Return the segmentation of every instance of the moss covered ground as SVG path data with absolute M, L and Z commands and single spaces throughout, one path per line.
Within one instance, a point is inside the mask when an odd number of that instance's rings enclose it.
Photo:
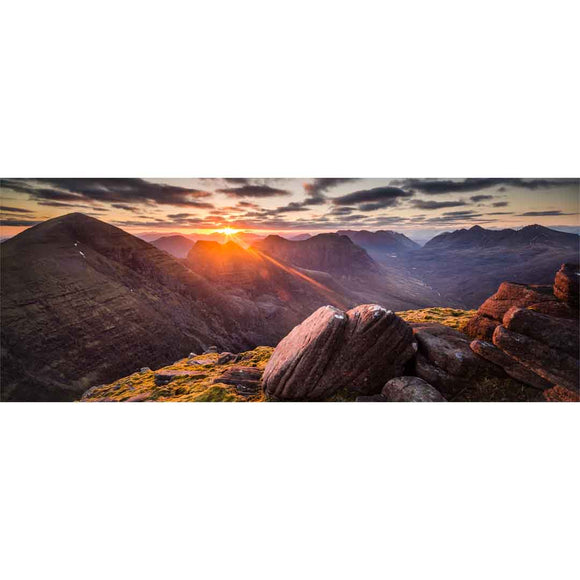
M 213 381 L 224 373 L 228 367 L 240 365 L 264 369 L 273 351 L 272 347 L 259 347 L 241 354 L 240 361 L 218 364 L 218 354 L 204 354 L 191 359 L 185 358 L 163 368 L 163 370 L 183 370 L 196 372 L 196 377 L 179 377 L 160 387 L 155 384 L 155 371 L 149 370 L 138 372 L 108 384 L 95 387 L 84 395 L 82 401 L 107 402 L 135 402 L 139 401 L 180 402 L 230 402 L 263 401 L 263 393 L 249 398 L 238 394 L 234 386 Z
M 423 309 L 402 311 L 396 313 L 402 318 L 408 322 L 413 323 L 432 322 L 436 322 L 455 329 L 462 331 L 468 320 L 474 316 L 476 312 L 475 310 L 465 310 L 441 307 L 432 307 Z

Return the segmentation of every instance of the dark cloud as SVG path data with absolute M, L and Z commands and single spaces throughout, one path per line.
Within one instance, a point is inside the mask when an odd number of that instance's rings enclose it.
M 191 217 L 192 217 L 196 214 L 186 213 L 178 213 L 176 214 L 168 214 L 168 218 L 176 220 L 185 219 Z
M 112 204 L 110 205 L 114 208 L 132 212 L 134 213 L 140 211 L 137 207 L 124 204 Z
M 491 195 L 473 195 L 475 196 L 471 196 L 470 199 L 471 201 L 476 202 L 484 201 L 493 199 L 493 196 Z
M 521 216 L 532 217 L 541 216 L 549 216 L 572 215 L 578 215 L 574 213 L 565 213 L 560 210 L 549 210 L 545 211 L 531 211 L 516 215 Z
M 509 204 L 509 202 L 505 201 L 499 201 L 501 202 L 496 202 L 492 203 L 492 206 L 497 208 L 498 207 L 507 207 Z
M 247 178 L 223 178 L 223 181 L 234 184 L 239 185 L 246 185 L 250 184 L 252 180 Z
M 272 213 L 277 214 L 281 214 L 289 212 L 293 212 L 306 211 L 308 208 L 303 204 L 299 202 L 292 202 L 285 206 L 276 208 Z
M 484 215 L 513 215 L 514 212 L 489 212 Z
M 16 213 L 34 213 L 33 211 L 26 209 L 14 207 L 6 206 L 0 206 L 0 210 L 3 212 Z
M 484 214 L 473 212 L 475 211 L 469 210 L 461 210 L 463 211 L 444 212 L 443 215 L 446 216 L 465 216 L 474 217 L 483 215 Z
M 372 211 L 383 208 L 393 207 L 397 205 L 401 199 L 410 197 L 414 194 L 397 187 L 386 186 L 382 187 L 378 187 L 366 190 L 361 190 L 335 198 L 331 200 L 334 205 L 345 206 L 356 205 L 360 211 Z
M 71 204 L 55 201 L 37 201 L 38 205 L 44 206 L 55 207 L 73 208 L 77 208 L 81 207 L 84 208 L 89 207 L 84 205 Z
M 86 210 L 94 212 L 108 212 L 109 208 L 100 206 L 81 204 L 72 204 L 60 202 L 46 201 L 41 200 L 36 202 L 38 205 L 43 206 L 65 208 L 72 209 L 70 210 L 81 209 Z
M 55 190 L 45 187 L 30 187 L 27 192 L 30 199 L 39 200 L 67 202 L 90 202 L 92 200 L 84 196 L 66 192 L 61 190 Z
M 430 195 L 465 192 L 473 192 L 495 186 L 516 187 L 532 190 L 541 189 L 545 189 L 570 185 L 578 185 L 579 179 L 532 179 L 510 178 L 470 178 L 468 179 L 453 180 L 447 179 L 407 179 L 397 180 L 393 183 L 403 188 L 415 190 Z
M 304 183 L 303 187 L 307 197 L 303 203 L 305 205 L 323 205 L 327 200 L 325 194 L 328 190 L 339 185 L 358 180 L 354 178 L 317 178 L 309 182 Z
M 419 209 L 431 210 L 435 209 L 452 207 L 465 206 L 467 202 L 456 200 L 458 201 L 443 201 L 441 202 L 429 200 L 411 200 L 411 205 Z
M 181 226 L 187 226 L 189 225 L 197 227 L 208 224 L 213 224 L 213 220 L 206 220 L 203 218 L 190 218 L 186 220 L 172 220 L 156 219 L 148 221 L 128 220 L 119 220 L 110 222 L 118 226 L 125 227 L 162 228 L 175 228 L 176 222 Z
M 2 180 L 2 186 L 12 190 L 29 194 L 31 198 L 55 201 L 90 201 L 127 203 L 125 202 L 187 206 L 196 206 L 196 199 L 211 197 L 210 192 L 164 184 L 157 184 L 143 179 L 129 178 L 44 178 L 42 179 Z
M 0 218 L 0 226 L 17 226 L 21 227 L 32 226 L 41 223 L 42 220 L 30 220 L 14 218 Z
M 224 194 L 231 197 L 239 197 L 264 198 L 290 195 L 289 191 L 265 185 L 253 185 L 248 184 L 236 187 L 217 189 L 216 192 Z
M 340 216 L 352 214 L 352 212 L 356 210 L 356 208 L 347 206 L 343 206 L 339 207 L 334 207 L 329 213 L 329 215 Z

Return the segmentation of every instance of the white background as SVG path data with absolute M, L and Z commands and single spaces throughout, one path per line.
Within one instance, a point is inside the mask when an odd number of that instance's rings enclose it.
M 362 177 L 578 177 L 579 146 L 577 2 L 364 2 L 169 2 L 34 2 L 3 2 L 0 50 L 2 57 L 0 175 L 6 177 L 77 176 L 176 177 L 263 176 Z M 578 577 L 577 549 L 579 542 L 578 405 L 533 404 L 375 405 L 148 405 L 6 404 L 1 406 L 1 572 L 8 579 L 247 578 L 540 579 Z

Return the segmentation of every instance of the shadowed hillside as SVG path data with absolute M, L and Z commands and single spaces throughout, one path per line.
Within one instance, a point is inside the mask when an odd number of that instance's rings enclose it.
M 383 305 L 388 308 L 400 310 L 442 305 L 455 306 L 457 301 L 443 295 L 435 290 L 408 270 L 376 262 L 364 249 L 352 242 L 349 237 L 337 234 L 320 234 L 303 241 L 290 241 L 277 236 L 268 236 L 264 241 L 255 243 L 253 247 L 279 260 L 312 273 L 321 272 L 329 276 L 332 284 L 341 289 L 341 293 L 351 298 L 351 305 L 372 301 Z
M 87 386 L 122 374 L 143 364 L 158 365 L 173 359 L 181 352 L 214 344 L 250 346 L 238 329 L 236 308 L 206 281 L 168 255 L 149 244 L 114 227 L 81 214 L 70 214 L 43 223 L 27 230 L 2 244 L 2 397 L 39 400 L 72 399 Z
M 387 263 L 418 277 L 444 295 L 450 296 L 466 308 L 476 308 L 505 280 L 522 283 L 550 284 L 561 264 L 565 262 L 577 262 L 580 249 L 580 239 L 578 235 L 556 231 L 542 226 L 532 225 L 518 230 L 487 230 L 478 226 L 438 235 L 431 240 L 421 249 L 394 259 L 387 259 Z
M 153 245 L 159 249 L 163 250 L 177 258 L 185 258 L 195 243 L 193 240 L 181 235 L 173 235 L 167 236 L 160 237 L 150 242 Z

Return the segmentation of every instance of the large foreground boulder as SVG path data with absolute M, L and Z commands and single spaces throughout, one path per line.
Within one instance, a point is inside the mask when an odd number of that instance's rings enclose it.
M 363 395 L 379 394 L 386 381 L 402 373 L 405 366 L 415 353 L 412 329 L 400 317 L 378 305 L 361 305 L 347 312 L 328 306 L 320 308 L 301 324 L 293 329 L 277 346 L 264 372 L 263 387 L 269 397 L 280 400 L 324 400 L 343 389 Z

